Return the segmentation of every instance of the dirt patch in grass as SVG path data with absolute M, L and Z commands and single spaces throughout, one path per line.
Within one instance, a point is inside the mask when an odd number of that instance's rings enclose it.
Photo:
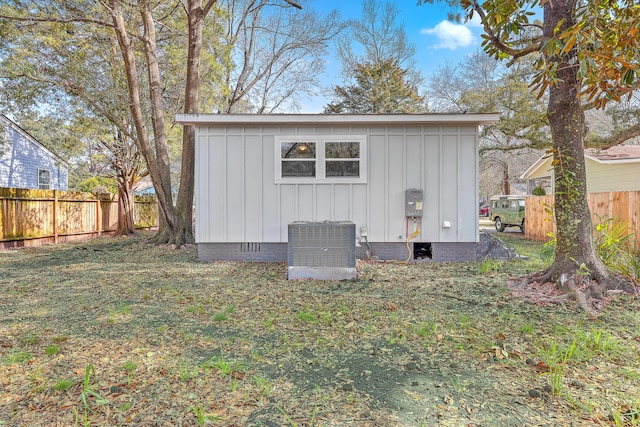
M 511 294 L 509 280 L 542 268 L 535 256 L 538 245 L 516 239 L 512 243 L 531 260 L 523 261 L 443 264 L 439 263 L 399 264 L 360 262 L 358 282 L 286 281 L 286 265 L 197 261 L 195 248 L 177 250 L 146 245 L 141 238 L 101 238 L 91 242 L 0 252 L 0 426 L 73 425 L 174 426 L 210 425 L 235 426 L 419 426 L 638 425 L 640 421 L 640 302 L 628 297 L 615 298 L 596 320 L 590 320 L 570 304 L 535 305 Z

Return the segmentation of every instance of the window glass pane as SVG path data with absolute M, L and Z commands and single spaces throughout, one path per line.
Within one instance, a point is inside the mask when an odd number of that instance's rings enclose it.
M 341 158 L 358 159 L 360 156 L 360 144 L 357 142 L 327 142 L 325 145 L 325 157 L 329 159 L 330 158 Z
M 38 188 L 41 189 L 49 189 L 50 187 L 50 174 L 49 170 L 38 170 Z
M 288 161 L 284 160 L 286 161 L 282 161 L 282 177 L 316 177 L 315 161 Z
M 326 161 L 326 177 L 360 177 L 359 165 L 359 161 Z
M 312 142 L 282 142 L 281 145 L 281 158 L 284 159 L 309 158 L 316 158 L 316 143 Z

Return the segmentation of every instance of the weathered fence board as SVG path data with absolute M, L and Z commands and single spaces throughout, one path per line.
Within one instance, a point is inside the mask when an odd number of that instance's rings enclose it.
M 52 242 L 71 240 L 72 236 L 97 235 L 115 231 L 117 226 L 118 200 L 116 196 L 106 195 L 98 197 L 90 193 L 65 192 L 52 190 L 32 190 L 8 188 L 0 188 L 0 242 L 4 242 L 3 247 L 22 246 L 22 244 L 5 244 L 9 242 L 22 242 L 33 239 L 41 239 Z M 158 212 L 156 199 L 152 196 L 136 197 L 134 216 L 136 228 L 150 228 L 158 225 Z
M 624 192 L 589 193 L 587 198 L 591 210 L 593 224 L 597 224 L 603 220 L 612 218 L 627 224 L 629 233 L 635 235 L 635 246 L 640 245 L 640 191 L 628 191 Z M 549 240 L 548 233 L 555 232 L 555 224 L 553 220 L 552 209 L 554 202 L 554 196 L 531 196 L 526 198 L 525 207 L 525 237 L 532 240 L 545 241 Z

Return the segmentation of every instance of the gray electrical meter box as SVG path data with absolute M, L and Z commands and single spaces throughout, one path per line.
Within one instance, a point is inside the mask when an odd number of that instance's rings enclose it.
M 419 189 L 407 189 L 405 192 L 405 217 L 423 217 L 423 190 Z

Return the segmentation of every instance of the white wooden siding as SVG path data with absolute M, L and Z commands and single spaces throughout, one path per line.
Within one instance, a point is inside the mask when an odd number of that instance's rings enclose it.
M 49 189 L 66 191 L 68 178 L 68 164 L 63 160 L 45 147 L 4 115 L 0 114 L 0 128 L 5 129 L 0 134 L 0 187 L 7 187 L 33 189 L 39 189 L 39 170 L 49 171 Z
M 457 135 L 452 135 L 451 130 L 447 129 L 447 133 L 442 136 L 442 142 L 441 146 L 442 154 L 440 157 L 442 165 L 441 199 L 441 207 L 440 235 L 438 241 L 451 242 L 455 241 L 458 231 L 458 226 L 457 221 L 459 209 L 459 192 L 464 191 L 465 184 L 459 180 L 460 175 L 459 164 L 459 147 Z M 448 228 L 442 228 L 442 224 L 447 220 L 451 226 Z M 461 216 L 464 213 L 460 212 Z
M 586 162 L 587 182 L 588 192 L 593 193 L 602 192 L 625 191 L 635 191 L 640 190 L 640 162 L 634 163 L 609 164 L 603 163 L 599 163 L 588 158 Z
M 462 177 L 459 173 L 459 180 L 460 187 L 457 192 L 458 196 L 458 217 L 457 219 L 458 231 L 455 241 L 472 241 L 476 237 L 478 232 L 477 221 L 473 223 L 465 220 L 469 212 L 473 212 L 475 218 L 478 210 L 478 203 L 477 199 L 478 189 L 478 183 L 477 179 L 470 183 L 462 182 Z M 478 177 L 478 165 L 476 139 L 475 135 L 468 135 L 461 134 L 459 138 L 459 158 L 458 171 L 465 171 L 462 175 L 471 174 Z
M 281 197 L 280 191 L 280 187 L 275 185 L 271 177 L 275 177 L 275 165 L 273 157 L 274 135 L 262 135 L 262 174 L 254 176 L 256 180 L 261 180 L 262 192 L 262 202 L 260 209 L 257 213 L 261 215 L 263 230 L 262 236 L 253 236 L 246 241 L 259 242 L 279 242 L 281 239 L 281 210 L 279 209 Z M 268 205 L 271 209 L 265 209 L 264 205 Z
M 424 215 L 421 222 L 421 234 L 414 242 L 475 242 L 478 238 L 477 203 L 477 134 L 475 126 L 399 126 L 302 125 L 296 126 L 246 124 L 227 126 L 198 126 L 196 144 L 196 242 L 287 242 L 287 224 L 294 221 L 349 220 L 355 222 L 357 236 L 361 226 L 367 226 L 369 242 L 397 242 L 406 240 L 404 193 L 407 188 L 424 189 Z M 343 135 L 366 135 L 367 183 L 275 183 L 275 135 L 311 135 L 315 133 Z M 450 222 L 450 228 L 443 228 L 443 221 Z M 409 232 L 414 229 L 411 222 Z
M 615 162 L 603 163 L 599 162 L 587 157 L 585 160 L 585 167 L 587 179 L 587 191 L 590 193 L 623 191 L 635 191 L 640 190 L 640 162 L 632 163 Z M 552 159 L 548 158 L 535 170 L 527 178 L 530 180 L 542 177 L 549 177 L 553 182 L 554 178 L 553 168 L 551 165 Z

